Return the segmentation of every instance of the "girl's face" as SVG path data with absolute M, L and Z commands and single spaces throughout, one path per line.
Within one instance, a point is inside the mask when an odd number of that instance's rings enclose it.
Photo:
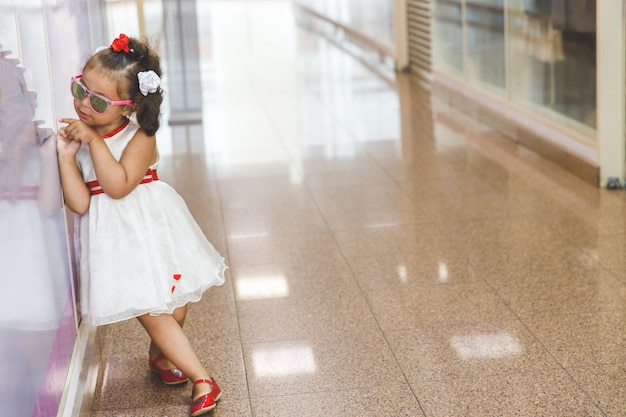
M 119 97 L 117 90 L 117 84 L 107 73 L 91 69 L 84 72 L 78 81 L 88 90 L 82 99 L 74 98 L 74 107 L 79 119 L 102 135 L 104 135 L 116 129 L 124 123 L 126 118 L 132 111 L 132 105 L 119 105 L 109 106 L 103 113 L 99 113 L 93 110 L 90 103 L 91 94 L 97 94 L 106 98 L 112 101 L 117 101 L 128 99 L 128 97 Z

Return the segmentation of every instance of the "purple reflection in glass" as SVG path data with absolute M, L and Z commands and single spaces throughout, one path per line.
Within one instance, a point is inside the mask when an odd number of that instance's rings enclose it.
M 0 44 L 0 268 L 3 277 L 0 281 L 0 293 L 3 297 L 0 307 L 0 416 L 30 415 L 56 415 L 76 334 L 74 319 L 63 210 L 56 157 L 56 137 L 51 129 L 42 127 L 43 122 L 35 121 L 36 93 L 28 90 L 24 75 L 24 70 L 17 59 L 11 58 L 9 51 L 3 51 Z

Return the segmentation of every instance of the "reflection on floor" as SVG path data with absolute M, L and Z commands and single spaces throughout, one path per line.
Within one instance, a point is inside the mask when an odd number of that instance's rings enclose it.
M 471 119 L 441 105 L 406 75 L 399 76 L 397 92 L 332 45 L 295 27 L 288 1 L 214 2 L 197 3 L 202 86 L 203 124 L 165 125 L 159 137 L 163 161 L 159 175 L 180 191 L 213 244 L 227 257 L 230 268 L 226 285 L 209 291 L 190 311 L 186 331 L 204 363 L 221 384 L 225 395 L 211 416 L 326 416 L 623 416 L 626 409 L 626 193 L 596 189 Z M 148 339 L 137 321 L 101 327 L 96 352 L 100 356 L 99 371 L 81 416 L 186 416 L 191 386 L 165 387 L 147 368 Z

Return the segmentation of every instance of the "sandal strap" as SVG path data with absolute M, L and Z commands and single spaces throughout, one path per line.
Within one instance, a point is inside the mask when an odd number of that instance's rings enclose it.
M 211 380 L 207 379 L 201 379 L 194 381 L 193 385 L 196 385 L 202 383 L 206 383 L 212 385 L 214 384 L 214 380 L 212 378 Z
M 160 362 L 167 359 L 168 358 L 164 355 L 162 355 L 152 360 L 150 360 L 151 363 L 155 365 Z

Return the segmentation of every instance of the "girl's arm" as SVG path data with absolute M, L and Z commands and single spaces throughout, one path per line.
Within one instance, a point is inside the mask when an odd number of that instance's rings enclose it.
M 67 207 L 74 212 L 80 214 L 86 213 L 89 207 L 91 195 L 83 179 L 76 162 L 76 154 L 80 148 L 81 142 L 69 138 L 63 128 L 58 131 L 57 140 L 58 164 L 64 200 Z
M 81 141 L 89 146 L 91 156 L 98 181 L 104 192 L 110 197 L 116 199 L 122 198 L 129 194 L 141 182 L 149 167 L 156 159 L 157 152 L 156 147 L 156 137 L 146 135 L 142 128 L 138 130 L 125 148 L 119 161 L 112 155 L 104 139 L 88 126 L 80 120 L 66 118 L 59 121 L 69 124 L 64 129 L 70 138 Z
M 97 138 L 89 142 L 90 152 L 98 180 L 104 192 L 113 199 L 123 198 L 137 187 L 145 175 L 149 167 L 156 159 L 156 137 L 147 135 L 139 128 L 124 150 L 119 162 L 112 155 L 103 139 Z

